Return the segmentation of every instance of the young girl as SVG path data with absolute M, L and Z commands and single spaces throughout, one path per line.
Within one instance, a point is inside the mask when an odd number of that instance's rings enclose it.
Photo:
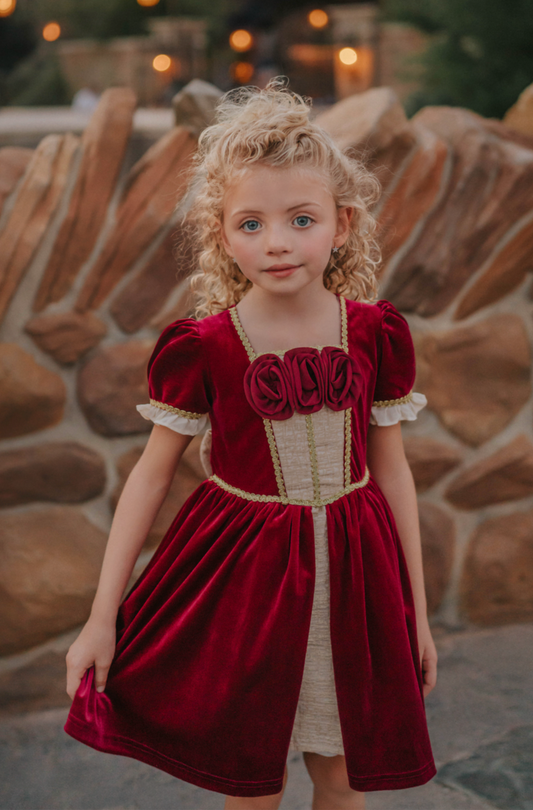
M 64 731 L 95 749 L 139 759 L 193 784 L 227 795 L 225 810 L 278 809 L 285 784 L 287 752 L 301 750 L 314 785 L 313 810 L 363 808 L 365 791 L 402 789 L 427 783 L 436 773 L 426 724 L 424 699 L 436 682 L 436 653 L 427 621 L 415 489 L 403 451 L 400 420 L 413 420 L 426 399 L 412 390 L 415 374 L 413 345 L 406 321 L 388 301 L 376 301 L 375 272 L 379 256 L 369 204 L 378 198 L 378 182 L 358 161 L 342 153 L 326 132 L 310 121 L 308 102 L 274 79 L 263 91 L 251 87 L 228 93 L 219 104 L 217 121 L 201 134 L 193 186 L 193 216 L 201 244 L 195 281 L 201 296 L 196 319 L 180 319 L 162 331 L 148 366 L 150 402 L 138 409 L 155 424 L 142 457 L 130 475 L 117 508 L 90 617 L 67 655 L 67 692 L 74 699 Z M 121 603 L 132 569 L 186 446 L 210 424 L 201 446 L 209 476 L 186 501 L 141 575 Z

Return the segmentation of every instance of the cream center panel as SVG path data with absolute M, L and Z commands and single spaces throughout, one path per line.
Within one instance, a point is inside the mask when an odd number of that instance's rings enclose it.
M 333 411 L 327 407 L 323 408 L 309 417 L 312 425 L 313 448 L 310 447 L 308 424 L 305 415 L 297 413 L 285 420 L 271 420 L 288 499 L 314 499 L 313 478 L 313 455 L 316 465 L 321 497 L 333 496 L 344 488 L 344 411 Z

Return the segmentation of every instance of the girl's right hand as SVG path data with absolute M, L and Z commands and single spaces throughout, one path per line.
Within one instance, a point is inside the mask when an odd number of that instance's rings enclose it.
M 98 621 L 90 617 L 79 635 L 70 647 L 66 655 L 67 673 L 67 683 L 66 690 L 69 696 L 73 700 L 82 679 L 87 669 L 94 664 L 95 668 L 95 686 L 100 693 L 105 686 L 109 669 L 113 659 L 116 645 L 116 627 L 115 620 L 111 623 Z

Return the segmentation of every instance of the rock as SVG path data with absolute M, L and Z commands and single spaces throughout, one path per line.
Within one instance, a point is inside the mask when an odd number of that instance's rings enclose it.
M 84 313 L 68 312 L 66 313 L 34 316 L 25 326 L 25 331 L 31 335 L 37 345 L 45 352 L 49 354 L 58 362 L 64 364 L 70 364 L 75 362 L 92 348 L 99 343 L 108 330 L 106 326 L 94 313 Z
M 150 432 L 151 423 L 142 418 L 136 410 L 136 405 L 148 402 L 147 364 L 154 346 L 154 340 L 141 340 L 115 345 L 101 349 L 84 365 L 79 374 L 77 387 L 79 403 L 92 429 L 103 436 L 116 436 Z
M 460 586 L 460 606 L 466 617 L 474 623 L 487 626 L 518 622 L 533 621 L 533 510 L 489 519 L 481 524 L 474 533 L 467 549 Z
M 184 279 L 174 293 L 178 294 L 173 299 L 148 323 L 150 327 L 160 332 L 170 324 L 179 318 L 193 317 L 196 303 L 196 297 L 193 291 L 191 291 L 188 279 Z
M 170 489 L 150 530 L 143 547 L 145 549 L 153 548 L 158 545 L 173 521 L 177 513 L 185 501 L 206 477 L 199 459 L 199 448 L 202 436 L 196 436 L 187 448 L 181 459 Z M 115 509 L 128 476 L 142 454 L 143 448 L 134 448 L 121 456 L 117 463 L 119 481 L 111 497 L 111 509 Z
M 455 528 L 453 520 L 441 509 L 433 504 L 425 502 L 420 502 L 419 510 L 425 589 L 427 602 L 428 615 L 434 614 L 440 606 L 449 584 L 455 551 Z
M 415 145 L 415 134 L 406 116 L 402 105 L 393 90 L 387 87 L 378 87 L 356 94 L 344 99 L 316 117 L 316 122 L 330 133 L 342 150 L 351 150 L 370 167 L 374 170 L 384 189 L 396 178 L 397 172 L 408 153 Z
M 176 128 L 166 134 L 144 154 L 131 171 L 116 216 L 116 224 L 87 278 L 78 298 L 76 308 L 80 311 L 100 306 L 115 286 L 140 258 L 143 253 L 169 223 L 175 207 L 186 188 L 192 167 L 191 159 L 196 146 L 196 137 L 187 128 Z
M 422 125 L 447 141 L 453 153 L 451 170 L 439 201 L 424 222 L 417 240 L 401 258 L 382 295 L 403 311 L 429 316 L 439 313 L 453 301 L 468 280 L 483 266 L 496 248 L 501 249 L 511 230 L 531 210 L 530 189 L 533 182 L 533 152 L 497 136 L 485 126 L 483 118 L 468 110 L 446 107 L 426 107 L 413 117 L 412 125 Z M 516 268 L 505 281 L 502 268 L 497 274 L 497 280 L 490 280 L 490 291 L 484 291 L 484 302 L 515 287 L 521 272 Z M 522 253 L 516 245 L 517 262 L 522 262 Z
M 415 483 L 418 492 L 424 492 L 460 463 L 462 459 L 462 453 L 451 445 L 426 437 L 413 436 L 404 438 L 404 446 L 406 455 Z
M 1 214 L 5 201 L 15 188 L 18 182 L 25 172 L 33 154 L 34 150 L 22 147 L 9 146 L 0 148 L 0 214 Z
M 452 481 L 445 494 L 446 498 L 457 507 L 465 509 L 474 509 L 496 503 L 523 498 L 533 494 L 533 445 L 526 435 L 520 435 L 507 445 L 495 453 L 473 465 Z
M 413 333 L 417 357 L 417 379 L 414 387 L 427 395 L 429 408 L 435 412 L 445 427 L 469 445 L 478 446 L 500 432 L 509 423 L 528 400 L 531 392 L 530 379 L 531 358 L 528 336 L 521 318 L 515 315 L 501 313 L 471 325 L 440 332 Z
M 57 424 L 62 419 L 66 400 L 66 390 L 64 382 L 59 375 L 38 365 L 30 355 L 15 344 L 3 343 L 0 347 L 0 438 L 9 438 L 26 434 Z
M 531 84 L 523 90 L 517 101 L 507 112 L 503 118 L 504 124 L 513 129 L 528 136 L 533 136 L 533 84 Z
M 18 192 L 12 209 L 0 237 L 0 319 L 2 318 L 30 263 L 52 219 L 67 183 L 79 142 L 78 138 L 69 133 L 65 135 L 48 135 L 41 142 L 33 154 Z
M 24 447 L 0 453 L 0 507 L 13 506 L 34 501 L 51 501 L 71 503 L 85 501 L 102 493 L 106 480 L 106 471 L 104 459 L 92 449 L 74 442 L 59 442 L 28 447 Z
M 66 691 L 66 663 L 65 658 L 68 648 L 60 653 L 54 650 L 43 651 L 41 655 L 15 669 L 0 672 L 0 717 L 59 707 L 70 707 L 72 702 Z
M 214 85 L 197 78 L 191 81 L 173 97 L 172 102 L 176 126 L 188 126 L 194 129 L 198 134 L 205 128 L 211 124 L 214 118 L 215 108 L 222 94 L 221 90 Z
M 136 99 L 133 90 L 123 87 L 105 89 L 98 106 L 82 136 L 82 158 L 68 211 L 57 236 L 34 303 L 34 309 L 40 312 L 48 303 L 60 300 L 70 289 L 81 267 L 91 253 L 105 219 L 109 202 L 114 191 L 131 131 Z
M 172 228 L 152 258 L 145 266 L 119 293 L 114 299 L 110 309 L 115 321 L 125 333 L 133 333 L 149 322 L 151 318 L 157 314 L 167 301 L 172 290 L 191 270 L 191 254 L 190 245 L 184 239 L 185 234 Z
M 76 507 L 56 506 L 29 513 L 0 514 L 0 654 L 9 655 L 36 645 L 85 621 L 88 617 L 96 590 L 107 537 L 90 522 Z

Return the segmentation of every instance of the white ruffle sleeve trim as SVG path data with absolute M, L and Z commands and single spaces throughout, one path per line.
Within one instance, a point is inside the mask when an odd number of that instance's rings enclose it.
M 205 414 L 197 418 L 192 419 L 171 412 L 147 403 L 138 405 L 137 404 L 136 408 L 143 418 L 156 424 L 167 427 L 181 434 L 194 436 L 195 435 L 204 433 L 210 426 L 209 414 Z
M 390 426 L 402 420 L 412 421 L 416 420 L 418 412 L 427 405 L 427 399 L 425 395 L 413 391 L 409 401 L 385 406 L 373 406 L 371 410 L 370 424 L 381 426 Z

